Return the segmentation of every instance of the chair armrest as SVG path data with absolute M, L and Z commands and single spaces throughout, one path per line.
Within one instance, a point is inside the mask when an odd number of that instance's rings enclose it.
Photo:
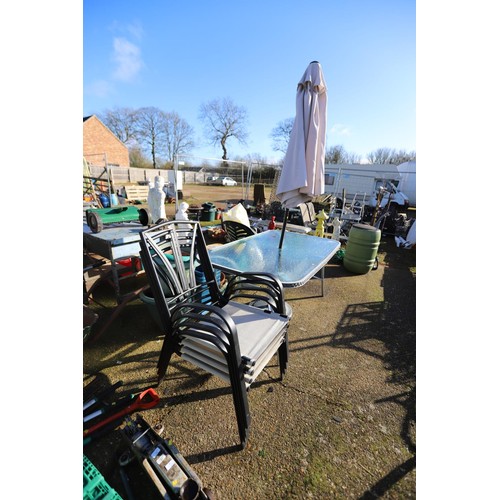
M 238 364 L 241 356 L 238 337 L 235 324 L 230 315 L 219 306 L 195 302 L 185 302 L 176 305 L 171 309 L 172 317 L 171 315 L 172 326 L 171 335 L 175 337 L 182 336 L 199 338 L 215 345 L 224 355 L 233 354 Z
M 226 303 L 230 300 L 237 298 L 241 298 L 248 299 L 252 302 L 259 301 L 263 301 L 275 312 L 282 315 L 286 315 L 285 303 L 283 285 L 279 279 L 269 273 L 252 273 L 246 272 L 230 277 L 223 295 L 223 299 Z

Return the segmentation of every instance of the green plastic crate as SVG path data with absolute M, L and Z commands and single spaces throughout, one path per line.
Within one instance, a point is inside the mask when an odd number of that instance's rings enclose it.
M 83 454 L 83 500 L 123 500 L 121 496 L 113 489 L 109 486 L 103 476 L 87 457 Z

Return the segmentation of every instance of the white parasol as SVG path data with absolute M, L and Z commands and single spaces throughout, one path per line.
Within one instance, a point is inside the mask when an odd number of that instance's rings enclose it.
M 324 172 L 326 137 L 327 111 L 327 89 L 320 62 L 314 61 L 309 64 L 298 84 L 296 98 L 296 114 L 276 193 L 277 197 L 285 207 L 285 216 L 280 243 L 281 248 L 289 208 L 295 207 L 300 203 L 309 201 L 315 196 L 324 193 Z

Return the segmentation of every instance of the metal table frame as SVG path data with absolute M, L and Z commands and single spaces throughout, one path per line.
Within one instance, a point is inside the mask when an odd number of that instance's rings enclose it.
M 89 297 L 92 293 L 92 290 L 101 282 L 106 279 L 111 275 L 111 282 L 115 292 L 117 304 L 110 317 L 106 322 L 96 333 L 92 334 L 90 341 L 95 341 L 110 325 L 128 303 L 138 297 L 142 291 L 146 290 L 149 285 L 142 286 L 126 294 L 121 294 L 120 284 L 119 265 L 116 260 L 139 256 L 140 246 L 140 233 L 146 228 L 141 224 L 111 225 L 106 227 L 98 233 L 94 233 L 85 222 L 83 225 L 83 244 L 84 248 L 87 252 L 96 254 L 108 260 L 111 264 L 110 271 L 99 278 L 91 287 L 87 293 Z

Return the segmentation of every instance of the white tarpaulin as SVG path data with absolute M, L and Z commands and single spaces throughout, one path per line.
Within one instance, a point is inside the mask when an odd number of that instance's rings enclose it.
M 248 213 L 241 203 L 239 203 L 233 207 L 223 214 L 223 221 L 235 221 L 245 225 L 251 227 L 248 215 Z
M 324 193 L 324 172 L 326 137 L 327 111 L 327 89 L 321 66 L 317 61 L 313 61 L 308 66 L 298 85 L 296 99 L 296 114 L 276 193 L 277 197 L 287 209 L 295 207 L 300 203 L 310 201 L 313 197 Z

